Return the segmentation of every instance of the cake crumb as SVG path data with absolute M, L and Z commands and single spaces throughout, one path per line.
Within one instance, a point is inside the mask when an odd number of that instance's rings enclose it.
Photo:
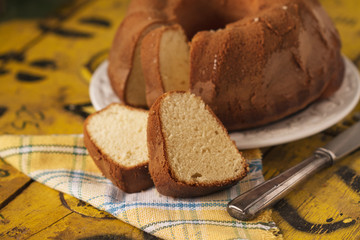
M 283 10 L 287 10 L 289 8 L 285 5 L 283 6 L 282 7 Z
M 257 18 L 254 18 L 254 22 L 258 22 L 259 20 L 258 16 Z

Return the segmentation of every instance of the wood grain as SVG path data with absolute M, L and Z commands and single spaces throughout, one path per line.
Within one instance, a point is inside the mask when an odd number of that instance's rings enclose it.
M 114 218 L 110 215 L 95 208 L 68 195 L 60 193 L 37 182 L 33 182 L 20 194 L 8 204 L 1 209 L 0 222 L 0 239 L 76 239 L 100 237 L 100 236 L 115 239 L 152 239 L 152 236 L 148 235 L 137 229 Z

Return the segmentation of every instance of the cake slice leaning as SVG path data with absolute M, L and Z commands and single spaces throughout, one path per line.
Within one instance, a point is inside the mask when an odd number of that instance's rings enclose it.
M 90 155 L 105 177 L 109 179 L 118 187 L 122 190 L 128 193 L 138 192 L 147 189 L 153 185 L 148 169 L 148 156 L 146 131 L 147 127 L 148 111 L 137 109 L 117 103 L 113 103 L 104 109 L 91 115 L 85 120 L 84 127 L 84 143 Z
M 189 90 L 190 80 L 190 67 L 189 63 L 190 57 L 190 52 L 187 38 L 181 26 L 177 24 L 167 26 L 162 26 L 151 31 L 144 37 L 141 46 L 141 62 L 142 70 L 144 74 L 146 94 L 146 101 L 149 108 L 159 96 L 166 92 L 176 90 L 181 90 L 185 91 Z
M 146 107 L 145 86 L 145 81 L 141 66 L 141 55 L 140 57 L 141 42 L 148 32 L 164 24 L 161 16 L 157 13 L 153 12 L 150 16 L 141 12 L 134 12 L 127 17 L 121 24 L 115 36 L 109 56 L 109 62 L 108 73 L 111 85 L 120 100 L 128 105 L 135 107 Z
M 149 170 L 155 186 L 159 193 L 169 196 L 178 197 L 194 197 L 204 195 L 227 188 L 235 184 L 247 174 L 248 170 L 248 164 L 233 142 L 228 135 L 227 131 L 209 107 L 203 102 L 201 98 L 187 92 L 183 92 L 175 91 L 166 93 L 159 97 L 150 109 L 149 114 L 147 132 L 148 139 L 149 163 Z

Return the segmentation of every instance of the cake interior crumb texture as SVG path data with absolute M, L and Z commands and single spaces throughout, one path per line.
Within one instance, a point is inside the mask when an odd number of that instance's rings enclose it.
M 171 29 L 164 32 L 161 39 L 160 46 L 161 50 L 159 52 L 160 56 L 160 70 L 162 77 L 163 84 L 165 92 L 175 90 L 188 90 L 190 85 L 189 80 L 190 71 L 189 56 L 189 48 L 185 34 L 179 29 Z
M 113 104 L 107 110 L 99 113 L 90 118 L 87 128 L 93 142 L 107 155 L 117 163 L 126 167 L 131 167 L 139 164 L 148 162 L 148 156 L 146 132 L 148 113 L 145 111 L 134 111 L 134 110 L 121 105 Z
M 175 177 L 180 181 L 192 184 L 197 183 L 201 183 L 205 184 L 234 179 L 243 173 L 244 169 L 244 159 L 230 139 L 225 129 L 221 127 L 216 119 L 206 108 L 202 100 L 194 95 L 177 93 L 166 96 L 168 99 L 164 99 L 160 109 L 162 127 L 167 149 L 169 163 Z

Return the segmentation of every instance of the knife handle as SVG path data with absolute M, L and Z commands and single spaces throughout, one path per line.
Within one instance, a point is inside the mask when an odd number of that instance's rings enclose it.
M 291 168 L 271 179 L 242 194 L 234 199 L 228 204 L 227 209 L 228 213 L 233 217 L 240 220 L 250 220 L 255 217 L 257 213 L 265 208 L 270 206 L 282 198 L 298 184 L 321 169 L 331 165 L 333 161 L 333 156 L 324 149 L 320 148 L 315 151 L 313 155 Z

